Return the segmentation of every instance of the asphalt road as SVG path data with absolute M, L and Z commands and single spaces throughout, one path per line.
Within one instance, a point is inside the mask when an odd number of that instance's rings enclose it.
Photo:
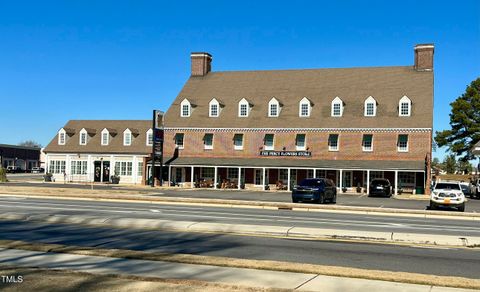
M 255 201 L 278 202 L 291 202 L 291 195 L 287 192 L 269 192 L 244 190 L 240 191 L 234 190 L 183 190 L 179 188 L 170 190 L 154 188 L 131 188 L 123 186 L 121 189 L 148 193 L 153 196 L 172 197 L 204 198 Z M 373 207 L 382 208 L 394 208 L 420 210 L 425 210 L 429 202 L 424 200 L 415 200 L 401 199 L 401 195 L 399 199 L 375 197 L 369 197 L 364 194 L 360 195 L 354 194 L 346 194 L 338 193 L 337 205 Z M 50 188 L 91 189 L 91 184 L 84 184 L 38 183 L 30 183 L 18 181 L 18 182 L 5 183 L 4 186 L 20 186 L 36 188 Z M 480 212 L 480 200 L 476 199 L 468 199 L 466 206 L 466 212 Z M 107 190 L 119 189 L 117 185 L 103 185 L 94 185 L 94 189 Z
M 312 227 L 316 228 L 405 233 L 455 235 L 460 237 L 473 236 L 480 236 L 480 226 L 477 221 L 436 218 L 425 218 L 387 215 L 369 215 L 340 212 L 311 212 L 284 210 L 271 210 L 243 208 L 217 207 L 186 205 L 115 202 L 45 199 L 18 197 L 0 197 L 0 212 L 14 212 L 32 215 L 37 214 L 62 215 L 78 215 L 108 218 L 142 218 L 178 221 L 211 222 L 219 223 L 297 227 Z
M 115 248 L 157 252 L 178 253 L 250 259 L 283 261 L 358 268 L 391 271 L 400 271 L 434 275 L 457 276 L 480 279 L 480 252 L 474 249 L 428 248 L 332 241 L 317 241 L 241 236 L 194 233 L 179 233 L 151 230 L 117 229 L 113 228 L 63 224 L 47 224 L 23 221 L 0 221 L 0 238 L 13 240 L 106 248 Z

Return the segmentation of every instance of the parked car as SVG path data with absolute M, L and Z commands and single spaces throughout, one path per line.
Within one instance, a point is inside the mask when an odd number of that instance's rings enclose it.
M 460 186 L 463 193 L 464 193 L 465 197 L 470 197 L 470 198 L 475 195 L 473 191 L 474 191 L 471 184 L 466 182 L 460 182 Z
M 430 210 L 434 210 L 440 208 L 455 208 L 459 211 L 463 212 L 465 209 L 465 196 L 462 190 L 460 183 L 456 182 L 438 182 L 435 186 L 430 198 Z
M 389 180 L 387 179 L 374 179 L 370 182 L 369 191 L 369 197 L 372 196 L 378 196 L 391 197 L 392 195 L 392 186 Z
M 323 178 L 309 178 L 303 180 L 297 185 L 293 188 L 292 193 L 292 200 L 294 203 L 299 202 L 317 202 L 322 204 L 326 202 L 336 203 L 337 193 L 336 187 L 332 180 Z
M 22 169 L 18 166 L 7 166 L 6 172 L 9 173 L 17 173 L 22 172 Z
M 32 167 L 31 172 L 32 173 L 44 173 L 44 168 L 38 167 Z
M 473 185 L 472 193 L 472 197 L 474 194 L 476 198 L 479 199 L 480 199 L 480 178 L 476 178 L 478 179 L 475 179 L 472 185 Z

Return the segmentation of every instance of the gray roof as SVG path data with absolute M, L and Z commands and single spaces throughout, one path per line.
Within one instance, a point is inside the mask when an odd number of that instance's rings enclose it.
M 397 66 L 393 67 L 379 67 L 324 69 L 254 71 L 209 72 L 205 77 L 190 77 L 164 116 L 166 127 L 245 128 L 404 128 L 432 128 L 433 120 L 433 72 L 418 72 L 411 66 Z M 406 94 L 412 101 L 412 117 L 398 117 L 398 102 Z M 298 116 L 299 101 L 306 96 L 313 104 L 311 116 L 306 119 Z M 364 100 L 372 95 L 378 104 L 376 117 L 364 117 Z M 273 96 L 283 104 L 279 118 L 267 117 L 268 103 Z M 345 104 L 343 117 L 331 117 L 331 101 L 339 96 Z M 209 118 L 208 105 L 213 98 L 221 100 L 224 105 L 218 118 Z M 249 118 L 238 117 L 238 103 L 243 97 L 253 105 Z M 180 117 L 180 104 L 185 97 L 196 105 L 190 117 Z
M 148 120 L 71 120 L 62 128 L 67 130 L 69 134 L 65 145 L 58 145 L 58 132 L 44 150 L 45 153 L 97 153 L 126 154 L 148 154 L 152 152 L 152 146 L 146 146 L 146 132 L 152 127 L 152 122 Z M 83 127 L 87 130 L 91 138 L 86 145 L 79 145 L 79 133 Z M 131 146 L 123 146 L 123 133 L 127 128 L 131 130 L 133 137 Z M 101 132 L 105 127 L 111 132 L 109 145 L 101 145 Z
M 322 160 L 300 159 L 288 159 L 256 158 L 209 158 L 187 157 L 179 157 L 175 159 L 165 159 L 163 160 L 173 166 L 177 165 L 188 166 L 231 166 L 235 167 L 239 166 L 250 167 L 267 167 L 278 168 L 287 167 L 337 169 L 343 169 L 376 170 L 414 170 L 423 171 L 425 167 L 425 163 L 423 160 L 417 161 L 376 161 L 354 160 Z

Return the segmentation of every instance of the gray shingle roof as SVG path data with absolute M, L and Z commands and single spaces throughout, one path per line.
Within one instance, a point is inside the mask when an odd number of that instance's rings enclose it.
M 191 77 L 187 82 L 165 115 L 165 126 L 170 127 L 186 127 L 267 128 L 432 128 L 433 106 L 433 72 L 417 72 L 410 66 L 398 66 L 394 67 L 378 67 L 330 69 L 251 71 L 211 72 L 203 77 Z M 412 100 L 413 108 L 411 117 L 398 117 L 398 102 L 405 94 Z M 364 117 L 364 100 L 372 95 L 378 103 L 377 117 Z M 273 97 L 284 103 L 279 118 L 272 118 L 267 115 L 268 102 Z M 218 118 L 210 118 L 208 112 L 208 102 L 215 97 L 225 104 Z M 299 103 L 306 96 L 313 104 L 311 116 L 307 118 L 299 118 L 298 113 Z M 337 96 L 341 98 L 345 105 L 343 117 L 331 117 L 331 101 Z M 248 118 L 238 117 L 238 102 L 245 97 L 253 106 Z M 189 117 L 180 117 L 180 103 L 185 98 L 194 102 L 196 106 Z
M 152 147 L 146 145 L 146 132 L 152 127 L 152 122 L 148 120 L 70 120 L 63 128 L 67 128 L 70 133 L 65 145 L 58 145 L 58 134 L 54 137 L 44 150 L 47 153 L 104 153 L 143 154 L 148 154 L 152 152 Z M 89 133 L 95 133 L 91 137 L 87 145 L 79 145 L 79 133 L 82 128 L 88 129 Z M 123 146 L 123 132 L 128 128 L 131 130 L 134 137 L 131 146 Z M 101 145 L 101 132 L 105 127 L 111 132 L 109 144 L 105 146 Z

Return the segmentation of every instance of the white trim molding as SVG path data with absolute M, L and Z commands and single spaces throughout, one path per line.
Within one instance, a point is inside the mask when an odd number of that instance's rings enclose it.
M 164 130 L 167 131 L 192 131 L 201 132 L 205 131 L 212 132 L 431 132 L 433 128 L 211 128 L 189 127 L 165 127 Z

